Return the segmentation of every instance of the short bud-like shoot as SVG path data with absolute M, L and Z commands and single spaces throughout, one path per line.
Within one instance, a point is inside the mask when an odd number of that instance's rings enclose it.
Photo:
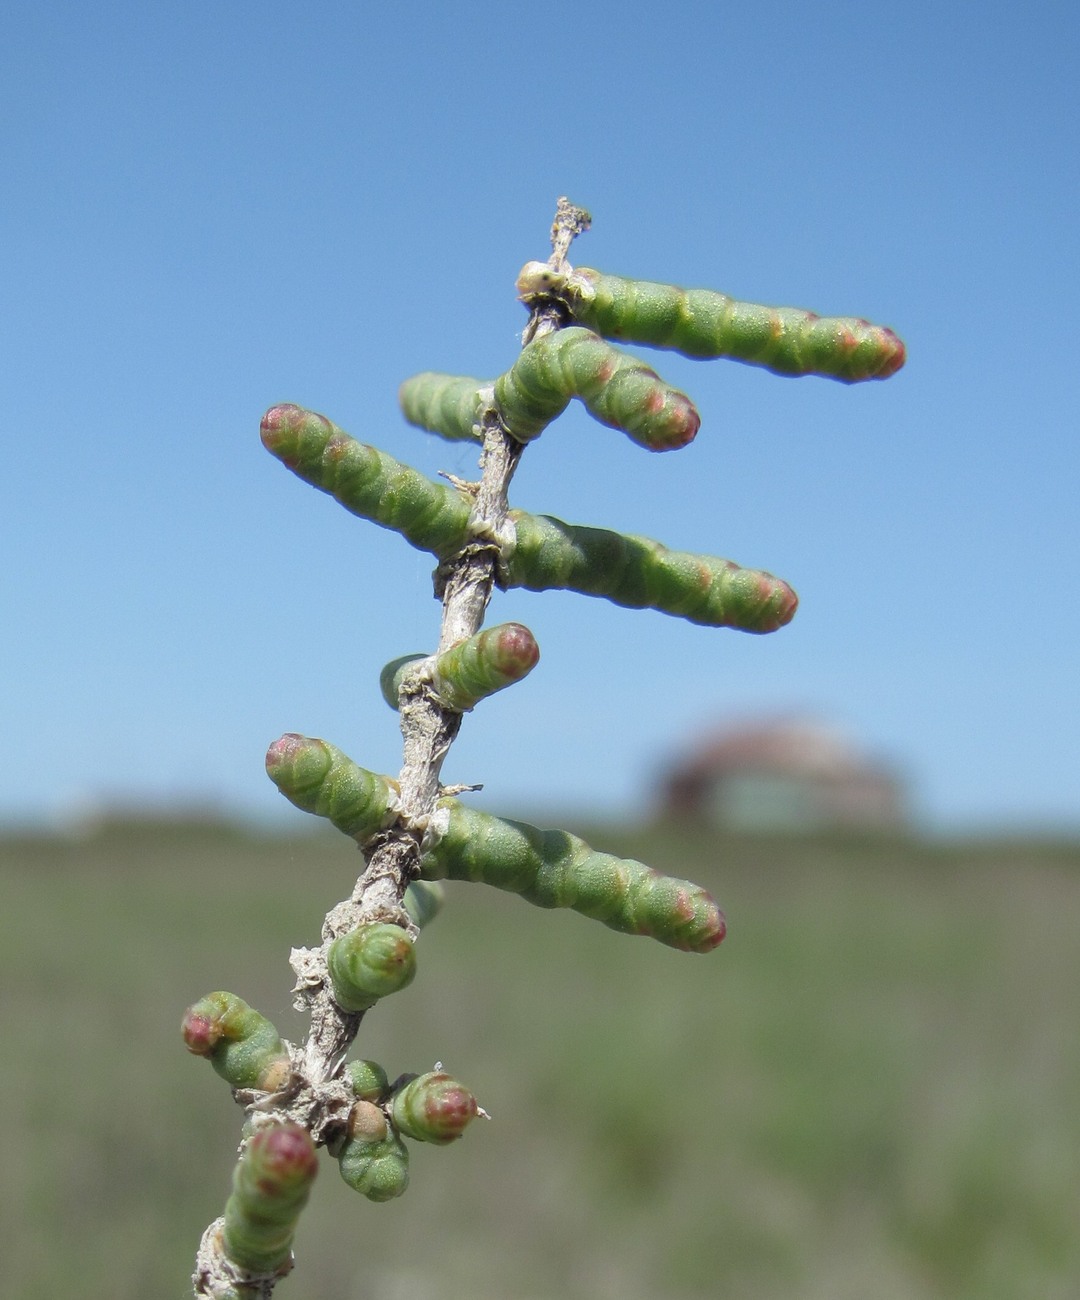
M 393 1122 L 398 1131 L 415 1140 L 445 1146 L 461 1137 L 465 1129 L 481 1111 L 474 1095 L 456 1080 L 443 1072 L 429 1072 L 409 1081 L 392 1097 L 391 1110 Z
M 365 1141 L 381 1141 L 387 1136 L 388 1126 L 386 1117 L 382 1109 L 371 1101 L 358 1100 L 350 1111 L 347 1123 L 348 1137 Z
M 300 1214 L 307 1201 L 317 1170 L 316 1152 L 309 1133 L 293 1122 L 260 1128 L 248 1141 L 234 1172 L 233 1191 L 226 1205 L 222 1240 L 225 1253 L 234 1264 L 253 1273 L 274 1273 L 288 1263 L 293 1239 Z
M 406 420 L 410 423 L 452 441 L 477 440 L 480 436 L 479 422 L 485 408 L 484 391 L 490 396 L 491 383 L 468 377 L 425 371 L 404 381 L 399 388 L 399 404 Z
M 413 654 L 400 657 L 387 664 L 380 675 L 380 686 L 384 699 L 395 709 L 399 708 L 400 692 L 404 677 L 420 662 L 431 662 L 424 672 L 434 694 L 444 708 L 462 712 L 470 710 L 483 699 L 523 679 L 539 661 L 539 648 L 530 630 L 521 623 L 508 623 L 491 627 L 463 640 L 437 656 Z
M 283 795 L 293 804 L 304 811 L 327 818 L 338 829 L 363 844 L 379 831 L 391 825 L 397 816 L 398 800 L 397 782 L 359 767 L 334 746 L 324 741 L 289 732 L 268 747 L 265 769 Z
M 346 1063 L 344 1067 L 344 1077 L 358 1100 L 377 1101 L 389 1090 L 388 1077 L 383 1067 L 375 1061 L 367 1059 L 357 1059 Z
M 286 1049 L 274 1025 L 240 998 L 228 992 L 220 991 L 207 995 L 185 1012 L 182 1023 L 182 1035 L 189 1051 L 208 1058 L 215 1071 L 233 1087 L 274 1091 L 284 1086 L 290 1075 L 290 1060 Z
M 416 967 L 415 948 L 406 931 L 398 926 L 381 922 L 362 926 L 336 939 L 328 950 L 327 963 L 335 1000 L 345 1011 L 354 1012 L 367 1010 L 382 998 L 407 987 L 415 977 Z
M 536 437 L 565 410 L 571 398 L 578 398 L 597 421 L 627 434 L 635 443 L 649 450 L 660 451 L 682 448 L 695 438 L 701 419 L 689 397 L 665 383 L 649 366 L 617 349 L 589 329 L 574 325 L 536 338 L 525 347 L 509 371 L 495 381 L 495 402 L 505 428 L 517 441 L 526 442 Z
M 397 1134 L 391 1131 L 381 1140 L 370 1140 L 362 1138 L 347 1138 L 336 1155 L 342 1178 L 352 1188 L 374 1202 L 385 1202 L 402 1195 L 407 1188 L 409 1180 L 409 1158 L 407 1149 Z
M 413 880 L 407 888 L 403 900 L 405 909 L 416 925 L 422 930 L 438 915 L 445 903 L 445 890 L 439 882 L 431 882 L 420 880 Z

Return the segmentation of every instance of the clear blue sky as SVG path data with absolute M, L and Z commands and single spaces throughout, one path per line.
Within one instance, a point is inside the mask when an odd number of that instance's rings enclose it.
M 524 318 L 512 285 L 522 262 L 545 255 L 554 199 L 564 193 L 593 210 L 594 228 L 575 248 L 579 264 L 888 323 L 907 339 L 909 366 L 890 382 L 853 387 L 653 353 L 653 363 L 697 400 L 704 426 L 690 449 L 652 456 L 579 414 L 558 423 L 525 455 L 514 503 L 582 523 L 613 526 L 777 572 L 801 593 L 796 622 L 769 638 L 711 630 L 569 594 L 502 596 L 491 616 L 528 622 L 542 647 L 537 672 L 469 717 L 445 777 L 486 783 L 487 804 L 511 812 L 570 806 L 637 816 L 661 761 L 707 723 L 794 710 L 837 722 L 912 774 L 921 815 L 934 828 L 1080 827 L 1077 569 L 1080 27 L 1075 4 L 577 4 L 87 3 L 14 1 L 0 20 L 0 377 L 6 449 L 0 481 L 0 729 L 7 748 L 0 819 L 54 816 L 86 803 L 212 799 L 256 817 L 287 811 L 261 769 L 266 744 L 287 729 L 325 736 L 368 767 L 397 771 L 400 737 L 376 686 L 384 661 L 431 645 L 437 621 L 427 558 L 302 485 L 261 449 L 257 425 L 267 405 L 295 400 L 426 471 L 471 472 L 470 453 L 408 428 L 396 411 L 399 380 L 423 368 L 493 376 L 511 364 Z

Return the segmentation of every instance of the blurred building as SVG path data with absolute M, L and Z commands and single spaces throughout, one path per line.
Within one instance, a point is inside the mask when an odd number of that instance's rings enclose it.
M 662 813 L 733 830 L 897 829 L 908 824 L 907 785 L 891 766 L 864 753 L 841 732 L 816 722 L 786 720 L 731 727 L 705 736 L 668 770 L 662 780 Z

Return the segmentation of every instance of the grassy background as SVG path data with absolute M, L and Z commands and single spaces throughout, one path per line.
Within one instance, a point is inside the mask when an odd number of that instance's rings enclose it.
M 476 886 L 450 885 L 450 906 L 423 936 L 417 982 L 366 1019 L 356 1049 L 396 1072 L 444 1065 L 474 1089 L 494 1118 L 448 1150 L 412 1146 L 413 1185 L 401 1201 L 375 1207 L 349 1190 L 325 1161 L 297 1242 L 299 1269 L 280 1294 L 317 1300 L 520 1300 L 731 1296 L 743 1300 L 1055 1299 L 1080 1295 L 1080 1057 L 1075 990 L 1080 982 L 1080 847 L 1016 842 L 935 846 L 905 841 L 711 839 L 655 826 L 635 833 L 593 829 L 592 842 L 706 883 L 726 906 L 731 933 L 717 953 L 695 958 Z M 86 838 L 0 840 L 0 961 L 6 1134 L 0 1188 L 5 1294 L 19 1299 L 185 1297 L 197 1237 L 224 1204 L 241 1117 L 223 1081 L 182 1049 L 177 1026 L 185 1005 L 214 988 L 237 991 L 293 1037 L 302 1026 L 289 1004 L 288 947 L 315 942 L 324 910 L 351 888 L 356 854 L 341 837 L 267 839 L 224 828 L 109 826 Z

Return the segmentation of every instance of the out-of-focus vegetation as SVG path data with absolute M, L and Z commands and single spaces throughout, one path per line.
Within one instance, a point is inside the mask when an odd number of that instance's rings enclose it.
M 417 980 L 365 1019 L 356 1048 L 396 1072 L 431 1068 L 437 1059 L 472 1088 L 493 1117 L 448 1150 L 412 1146 L 413 1185 L 401 1201 L 374 1206 L 349 1190 L 326 1158 L 296 1242 L 304 1271 L 280 1291 L 317 1300 L 577 1300 L 731 1296 L 741 1300 L 1062 1300 L 1080 1295 L 1080 1059 L 1075 990 L 1080 986 L 1080 847 L 1015 842 L 937 846 L 897 840 L 706 840 L 667 826 L 632 832 L 582 828 L 596 844 L 703 882 L 728 911 L 729 939 L 709 957 L 686 956 L 566 913 L 548 914 L 481 886 L 451 885 L 449 906 L 422 937 Z M 177 1028 L 185 1005 L 217 987 L 237 992 L 292 1036 L 302 1025 L 289 1006 L 288 948 L 316 942 L 324 910 L 351 889 L 357 855 L 341 837 L 270 839 L 214 827 L 112 826 L 83 837 L 0 840 L 0 941 L 5 1137 L 0 1185 L 4 1294 L 20 1299 L 184 1297 L 198 1235 L 224 1205 L 241 1118 L 223 1081 L 184 1051 Z

